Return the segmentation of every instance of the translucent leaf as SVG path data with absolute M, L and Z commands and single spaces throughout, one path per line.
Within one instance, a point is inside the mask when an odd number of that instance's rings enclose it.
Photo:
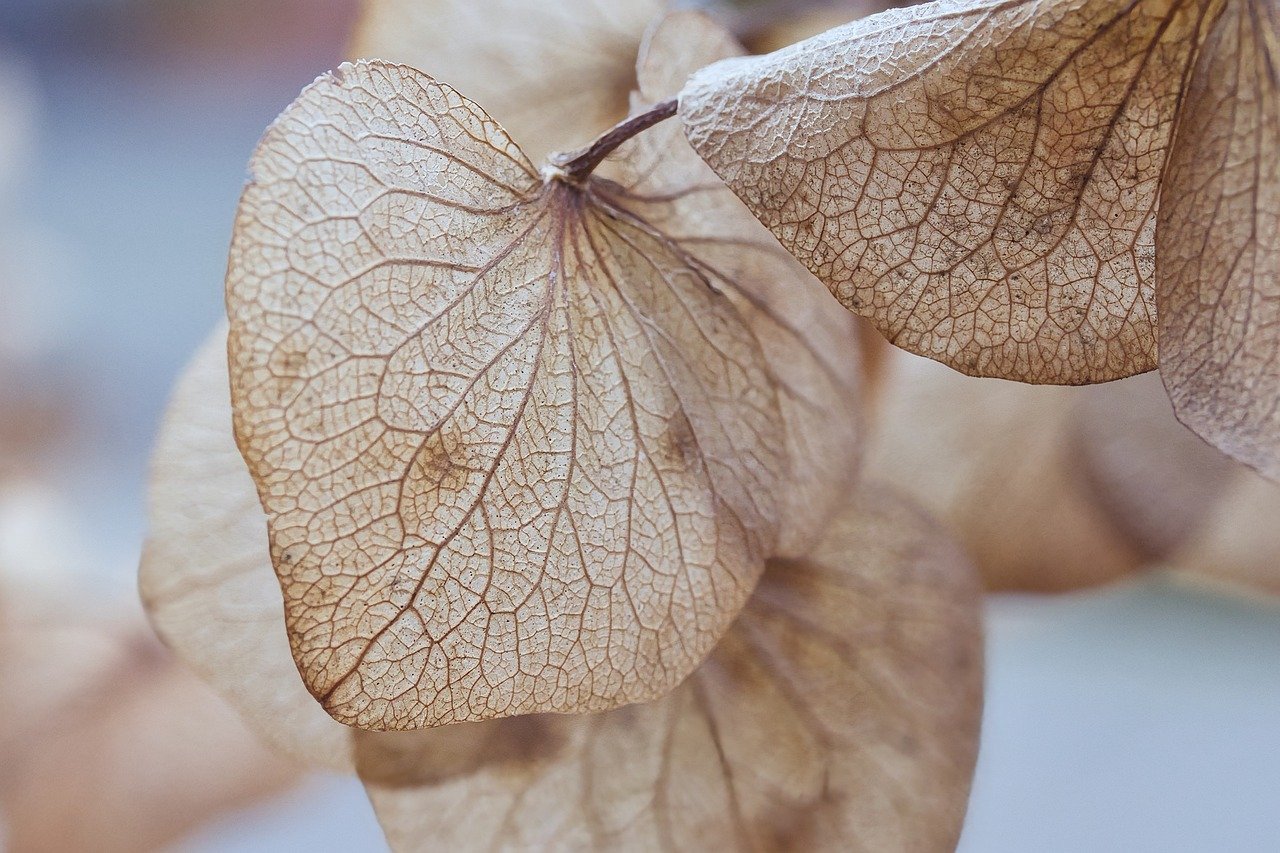
M 154 450 L 149 498 L 149 529 L 139 570 L 139 592 L 154 630 L 179 657 L 242 713 L 255 732 L 274 747 L 301 761 L 338 770 L 352 769 L 349 729 L 332 720 L 309 695 L 293 661 L 283 623 L 279 588 L 270 561 L 265 516 L 234 440 L 226 356 L 226 324 L 210 334 L 185 371 L 174 392 Z
M 1040 383 L 1092 383 L 1149 370 L 1155 363 L 1154 281 L 1156 201 L 1179 100 L 1199 27 L 1217 3 L 1166 0 L 1051 2 L 1046 0 L 943 0 L 859 20 L 768 56 L 722 62 L 697 74 L 681 95 L 680 111 L 691 144 L 761 219 L 851 310 L 869 317 L 893 343 L 968 373 Z
M 800 273 L 785 288 L 789 315 L 828 325 L 801 335 L 771 311 L 785 254 L 742 212 L 745 231 L 708 233 L 681 213 L 725 206 L 719 184 L 674 184 L 671 172 L 650 168 L 578 184 L 539 174 L 494 120 L 453 89 L 407 67 L 372 62 L 346 66 L 310 87 L 272 126 L 256 154 L 237 220 L 228 277 L 232 394 L 237 435 L 267 514 L 295 660 L 308 686 L 336 719 L 366 728 L 399 729 L 541 711 L 595 710 L 662 695 L 696 666 L 741 607 L 770 554 L 786 552 L 821 528 L 852 467 L 854 389 L 837 379 L 827 363 L 857 359 L 854 335 L 842 319 L 802 304 L 819 296 Z M 820 465 L 796 450 L 816 447 L 838 451 Z M 819 356 L 809 340 L 833 340 L 847 349 Z
M 1269 0 L 1231 0 L 1203 46 L 1188 90 L 1162 194 L 1157 246 L 1161 373 L 1180 419 L 1219 448 L 1273 478 L 1280 478 L 1280 77 L 1280 11 Z
M 708 661 L 674 693 L 656 702 L 584 717 L 537 716 L 477 724 L 467 736 L 490 745 L 481 758 L 448 769 L 439 760 L 460 727 L 421 733 L 358 734 L 358 767 L 391 845 L 398 850 L 650 849 L 953 850 L 962 822 L 975 755 L 981 700 L 981 642 L 978 589 L 972 569 L 940 529 L 899 498 L 873 487 L 840 515 L 809 559 L 772 562 L 746 609 Z
M 410 65 L 456 88 L 485 107 L 536 163 L 554 151 L 581 145 L 627 115 L 631 90 L 635 89 L 634 60 L 647 25 L 665 9 L 665 0 L 429 0 L 365 0 L 361 19 L 347 54 L 353 59 L 374 58 Z

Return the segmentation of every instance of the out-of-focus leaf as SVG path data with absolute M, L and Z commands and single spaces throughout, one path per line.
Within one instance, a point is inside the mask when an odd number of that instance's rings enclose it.
M 1162 191 L 1157 245 L 1160 370 L 1180 419 L 1216 446 L 1274 479 L 1280 479 L 1280 10 L 1274 0 L 1230 0 L 1202 48 L 1185 99 L 1176 140 Z
M 1071 455 L 1077 459 L 1091 498 L 1126 538 L 1140 548 L 1153 567 L 1168 567 L 1197 578 L 1214 580 L 1255 591 L 1280 594 L 1280 486 L 1214 450 L 1177 421 L 1158 377 L 1153 374 L 1084 390 L 1073 416 Z
M 149 500 L 150 528 L 139 571 L 140 594 L 156 634 L 187 664 L 244 715 L 249 725 L 267 742 L 301 761 L 338 770 L 351 770 L 350 730 L 331 719 L 307 692 L 294 664 L 283 623 L 279 585 L 271 566 L 265 519 L 251 480 L 234 442 L 226 354 L 226 326 L 222 323 L 201 347 L 177 385 L 154 451 Z
M 1078 391 L 1065 444 L 1068 456 L 1076 461 L 1088 494 L 1113 525 L 1149 559 L 1157 562 L 1170 556 L 1200 529 L 1208 512 L 1224 494 L 1238 467 L 1176 421 L 1158 375 L 1154 373 Z
M 1247 470 L 1239 470 L 1193 534 L 1169 559 L 1168 566 L 1197 579 L 1216 581 L 1246 592 L 1280 595 L 1280 520 L 1280 485 Z
M 1218 5 L 1215 1 L 944 0 L 865 18 L 767 56 L 721 62 L 696 74 L 680 97 L 680 112 L 692 145 L 775 234 L 852 310 L 871 318 L 893 343 L 971 374 L 1042 383 L 1091 383 L 1149 370 L 1155 365 L 1154 242 L 1157 191 L 1198 27 Z
M 0 638 L 0 814 L 8 848 L 17 851 L 135 851 L 156 849 L 172 843 L 213 816 L 250 804 L 295 782 L 297 772 L 271 755 L 210 690 L 176 664 L 137 624 L 116 618 L 94 619 L 70 606 L 70 594 L 46 605 L 11 607 Z M 55 610 L 67 624 L 32 615 Z
M 744 212 L 744 231 L 709 233 L 680 214 L 696 195 L 731 197 L 718 183 L 675 184 L 666 169 L 632 171 L 619 182 L 592 177 L 580 183 L 540 174 L 493 119 L 449 87 L 404 66 L 373 62 L 347 66 L 315 83 L 275 122 L 257 151 L 238 216 L 228 276 L 232 394 L 238 439 L 268 516 L 295 659 L 310 689 L 338 720 L 371 729 L 402 729 L 533 712 L 595 710 L 662 695 L 703 658 L 748 596 L 766 558 L 820 529 L 853 462 L 816 464 L 807 449 L 832 446 L 851 456 L 855 395 L 827 363 L 857 358 L 855 337 L 838 316 L 797 307 L 787 315 L 831 323 L 832 332 L 794 329 L 768 309 L 785 255 Z M 811 340 L 846 340 L 848 352 L 820 354 Z M 787 299 L 819 298 L 798 273 Z
M 1074 427 L 1080 389 L 1036 386 L 964 376 L 926 360 L 897 351 L 890 359 L 871 422 L 867 460 L 868 474 L 892 481 L 950 526 L 975 560 L 989 589 L 1001 590 L 1058 591 L 1106 582 L 1140 568 L 1149 557 L 1112 522 L 1108 509 L 1099 504 L 1083 472 Z
M 768 53 L 812 37 L 833 28 L 888 9 L 912 4 L 906 0 L 777 0 L 760 4 L 747 4 L 741 14 L 742 22 L 735 22 L 734 31 L 742 34 L 743 41 L 752 53 Z
M 981 641 L 978 586 L 972 569 L 942 530 L 897 496 L 872 488 L 837 518 L 810 558 L 771 563 L 747 607 L 708 661 L 674 693 L 659 701 L 584 717 L 538 716 L 476 724 L 468 736 L 490 745 L 482 759 L 445 767 L 437 759 L 458 734 L 458 726 L 420 733 L 358 734 L 357 765 L 393 847 L 400 850 L 730 849 L 759 850 L 952 850 L 960 831 L 976 750 L 981 701 Z
M 535 163 L 554 151 L 578 147 L 626 115 L 631 91 L 635 88 L 634 61 L 646 26 L 666 8 L 663 0 L 419 0 L 366 0 L 362 18 L 347 54 L 353 59 L 374 58 L 410 65 L 454 87 L 478 103 L 505 128 Z

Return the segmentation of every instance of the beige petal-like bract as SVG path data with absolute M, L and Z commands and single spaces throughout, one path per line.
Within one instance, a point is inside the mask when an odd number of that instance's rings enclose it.
M 139 570 L 139 591 L 155 632 L 181 659 L 240 711 L 249 725 L 267 742 L 300 761 L 342 771 L 352 769 L 350 730 L 327 715 L 305 689 L 292 658 L 282 616 L 279 586 L 271 566 L 266 523 L 254 486 L 234 441 L 226 353 L 226 327 L 215 329 L 190 362 L 173 393 L 153 454 L 149 502 L 149 530 Z
M 865 464 L 869 475 L 892 482 L 950 526 L 976 562 L 988 588 L 996 590 L 1061 591 L 1107 582 L 1141 568 L 1151 555 L 1128 537 L 1099 502 L 1085 471 L 1077 439 L 1076 407 L 1086 390 L 1025 384 L 964 376 L 942 366 L 899 350 L 893 353 L 871 418 Z
M 1247 469 L 1237 470 L 1218 500 L 1209 510 L 1194 532 L 1168 560 L 1168 566 L 1195 579 L 1215 581 L 1248 593 L 1280 594 L 1280 489 L 1280 485 Z
M 630 93 L 635 86 L 634 60 L 646 27 L 665 9 L 665 0 L 406 0 L 365 0 L 362 16 L 347 54 L 353 59 L 374 58 L 413 66 L 465 93 L 486 109 L 537 163 L 552 152 L 580 146 L 627 114 Z
M 762 54 L 777 50 L 849 22 L 899 6 L 911 5 L 910 0 L 810 0 L 803 2 L 779 2 L 767 3 L 760 7 L 749 4 L 741 13 L 746 20 L 734 27 L 735 32 L 739 32 L 751 53 Z
M 1218 452 L 1178 422 L 1156 373 L 1083 390 L 1074 412 L 1069 452 L 1081 471 L 1088 495 L 1122 534 L 1144 553 L 1153 566 L 1167 567 L 1199 579 L 1209 579 L 1257 592 L 1280 594 L 1280 486 Z
M 1149 370 L 1155 363 L 1154 263 L 1157 194 L 1182 85 L 1198 30 L 1216 0 L 944 0 L 865 18 L 767 56 L 721 62 L 696 74 L 680 96 L 680 114 L 692 145 L 762 220 L 851 310 L 870 317 L 894 344 L 969 373 L 1040 383 L 1091 383 Z
M 737 246 L 738 264 L 729 272 L 702 259 L 707 249 L 699 235 L 666 234 L 652 223 L 663 205 L 642 180 L 629 186 L 593 178 L 580 185 L 541 176 L 496 122 L 453 89 L 407 67 L 369 61 L 317 80 L 271 127 L 256 153 L 237 219 L 228 274 L 232 397 L 238 441 L 265 507 L 295 660 L 309 688 L 335 719 L 369 729 L 403 729 L 534 712 L 596 710 L 659 696 L 678 684 L 709 651 L 750 593 L 767 557 L 825 521 L 823 499 L 848 477 L 849 467 L 800 465 L 789 450 L 832 428 L 851 445 L 852 403 L 806 343 L 768 316 L 768 287 L 747 258 L 776 255 L 776 247 Z M 805 384 L 787 381 L 809 365 Z M 668 204 L 699 192 L 686 186 Z
M 1078 390 L 1063 450 L 1074 462 L 1087 495 L 1122 535 L 1152 561 L 1163 561 L 1179 549 L 1202 528 L 1209 513 L 1226 492 L 1239 467 L 1190 432 L 1176 420 L 1158 374 L 1154 373 Z
M 857 366 L 866 361 L 866 332 L 833 302 L 821 284 L 781 246 L 689 147 L 676 123 L 664 123 L 645 132 L 623 147 L 607 171 L 626 188 L 634 211 L 663 232 L 696 249 L 698 263 L 726 280 L 750 282 L 750 288 L 725 294 L 737 302 L 764 351 L 779 392 L 779 402 L 793 477 L 808 487 L 780 494 L 782 518 L 788 519 L 776 552 L 786 557 L 806 554 L 825 525 L 829 509 L 843 502 L 858 459 L 858 427 L 861 421 Z M 637 66 L 638 89 L 633 112 L 677 94 L 691 72 L 711 62 L 741 53 L 741 47 L 726 30 L 701 13 L 670 12 L 648 32 Z M 815 415 L 837 419 L 815 429 Z
M 358 734 L 357 767 L 394 850 L 688 850 L 945 851 L 954 849 L 962 822 L 975 758 L 981 705 L 982 653 L 978 585 L 972 568 L 944 532 L 910 504 L 884 490 L 870 488 L 836 519 L 810 558 L 771 562 L 748 606 L 707 662 L 675 692 L 658 701 L 590 716 L 539 716 L 474 724 L 493 747 L 484 759 L 443 775 L 434 759 L 459 727 L 420 733 Z
M 74 606 L 79 590 L 64 590 L 45 603 L 19 597 L 0 636 L 0 822 L 4 829 L 5 849 L 15 851 L 61 851 L 86 850 L 127 853 L 164 848 L 209 819 L 279 793 L 297 781 L 297 770 L 268 752 L 216 695 L 163 651 L 138 621 L 88 613 Z M 55 620 L 42 618 L 45 610 L 58 614 Z M 31 618 L 32 608 L 43 614 L 38 622 Z
M 1280 12 L 1272 0 L 1231 0 L 1208 36 L 1189 85 L 1162 194 L 1157 246 L 1160 370 L 1180 419 L 1217 447 L 1273 478 L 1280 478 L 1280 69 Z

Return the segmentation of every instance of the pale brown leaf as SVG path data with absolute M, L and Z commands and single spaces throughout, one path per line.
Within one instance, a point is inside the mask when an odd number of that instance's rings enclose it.
M 1042 383 L 1091 383 L 1149 370 L 1155 364 L 1154 237 L 1158 186 L 1193 45 L 1216 0 L 1004 0 L 945 0 L 866 18 L 767 56 L 716 64 L 696 75 L 681 95 L 680 113 L 692 145 L 765 223 L 850 309 L 870 317 L 892 342 L 968 373 Z
M 866 462 L 868 474 L 892 482 L 950 526 L 977 564 L 989 589 L 1051 592 L 1101 584 L 1141 568 L 1151 556 L 1115 522 L 1110 511 L 1099 502 L 1079 445 L 1077 414 L 1082 389 L 1038 386 L 964 376 L 937 364 L 896 350 L 891 358 L 871 421 Z
M 398 850 L 889 850 L 944 851 L 953 849 L 961 826 L 975 757 L 981 698 L 980 601 L 973 570 L 938 527 L 892 493 L 870 488 L 840 515 L 809 559 L 772 562 L 744 612 L 706 663 L 682 686 L 663 700 L 585 717 L 538 716 L 476 724 L 468 737 L 486 736 L 490 748 L 481 760 L 446 769 L 437 759 L 459 730 L 357 735 L 357 764 L 392 847 Z
M 1225 494 L 1239 467 L 1177 422 L 1157 373 L 1150 374 L 1080 390 L 1073 410 L 1065 449 L 1068 456 L 1076 461 L 1087 494 L 1122 535 L 1152 561 L 1166 560 L 1201 529 L 1209 512 Z
M 1201 580 L 1212 580 L 1258 592 L 1280 594 L 1280 486 L 1220 454 L 1177 421 L 1158 377 L 1153 374 L 1084 390 L 1074 412 L 1069 451 L 1079 466 L 1089 496 L 1127 540 L 1141 550 L 1152 567 L 1167 567 Z
M 635 87 L 634 60 L 647 25 L 665 9 L 665 0 L 443 0 L 365 0 L 361 19 L 347 54 L 353 59 L 374 58 L 410 65 L 449 84 L 477 102 L 506 129 L 535 163 L 553 151 L 579 146 L 627 115 L 630 93 Z
M 450 88 L 406 67 L 373 62 L 347 66 L 314 84 L 274 124 L 258 150 L 239 213 L 228 278 L 236 433 L 267 513 L 294 655 L 309 687 L 336 719 L 368 728 L 401 729 L 529 712 L 594 710 L 662 695 L 699 663 L 749 594 L 767 556 L 820 526 L 852 463 L 800 468 L 822 479 L 796 478 L 791 450 L 808 444 L 851 448 L 852 394 L 806 346 L 768 314 L 769 282 L 748 260 L 757 252 L 767 273 L 779 251 L 751 236 L 739 241 L 731 273 L 704 258 L 704 237 L 672 228 L 679 202 L 700 192 L 663 184 L 545 180 L 492 118 Z M 843 439 L 818 438 L 833 428 Z
M 1251 594 L 1280 595 L 1280 497 L 1280 485 L 1249 470 L 1238 470 L 1196 530 L 1168 560 L 1169 567 L 1197 579 L 1214 581 Z
M 282 616 L 279 587 L 270 561 L 266 523 L 253 483 L 234 442 L 226 356 L 226 325 L 220 324 L 196 353 L 175 389 L 154 449 L 149 497 L 149 529 L 139 570 L 139 591 L 154 630 L 176 654 L 240 712 L 259 737 L 299 761 L 336 770 L 351 770 L 352 761 L 349 730 L 329 717 L 307 692 L 292 658 Z
M 17 610 L 0 636 L 0 816 L 8 850 L 19 851 L 142 851 L 163 848 L 208 820 L 283 790 L 297 781 L 297 770 L 274 757 L 244 728 L 232 710 L 158 647 L 142 625 L 114 617 L 95 618 L 74 606 L 71 592 L 50 603 L 64 621 L 30 620 L 30 610 Z
M 1280 69 L 1280 12 L 1271 0 L 1230 0 L 1205 42 L 1188 90 L 1162 194 L 1157 246 L 1161 373 L 1180 418 L 1216 446 L 1271 477 L 1280 479 Z
M 760 7 L 748 3 L 740 14 L 745 20 L 733 29 L 743 34 L 743 41 L 752 53 L 768 53 L 812 37 L 833 28 L 887 9 L 912 4 L 907 0 L 773 0 Z

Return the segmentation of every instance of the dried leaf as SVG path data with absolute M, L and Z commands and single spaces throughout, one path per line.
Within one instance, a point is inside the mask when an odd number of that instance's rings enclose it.
M 21 610 L 0 637 L 0 800 L 8 849 L 16 851 L 136 851 L 162 848 L 216 815 L 251 804 L 296 782 L 296 770 L 270 755 L 208 688 L 180 668 L 133 620 L 97 619 L 68 607 L 70 594 L 53 602 L 66 624 L 28 621 Z
M 1194 533 L 1168 560 L 1169 566 L 1194 578 L 1215 581 L 1247 592 L 1280 595 L 1280 526 L 1275 522 L 1280 516 L 1280 486 L 1248 470 L 1238 470 L 1221 497 L 1212 507 Z
M 314 701 L 301 681 L 291 655 L 281 611 L 279 586 L 271 566 L 265 516 L 234 440 L 226 355 L 226 328 L 223 324 L 208 337 L 178 382 L 154 450 L 149 500 L 149 531 L 139 570 L 140 594 L 155 632 L 180 658 L 239 711 L 255 732 L 272 746 L 301 761 L 341 771 L 353 767 L 349 730 L 331 719 Z
M 666 7 L 664 0 L 554 0 L 548 3 L 525 0 L 367 0 L 348 54 L 352 59 L 375 58 L 409 65 L 449 84 L 477 102 L 506 129 L 535 163 L 553 152 L 583 144 L 627 115 L 630 92 L 635 88 L 634 61 L 646 28 Z
M 372 62 L 349 65 L 313 85 L 272 125 L 253 160 L 253 178 L 241 202 L 228 277 L 233 401 L 238 439 L 266 509 L 294 655 L 309 687 L 336 719 L 369 729 L 401 729 L 532 712 L 597 710 L 664 694 L 698 664 L 740 608 L 768 557 L 820 528 L 851 467 L 854 394 L 804 342 L 809 338 L 848 343 L 831 361 L 856 360 L 856 341 L 839 319 L 803 307 L 833 330 L 795 333 L 768 310 L 782 253 L 761 230 L 735 236 L 732 267 L 718 267 L 727 238 L 681 221 L 681 205 L 702 194 L 728 196 L 718 185 L 675 187 L 661 175 L 621 184 L 594 178 L 582 186 L 542 177 L 492 118 L 450 88 L 406 67 Z M 811 445 L 841 449 L 822 466 L 791 452 Z M 809 299 L 808 279 L 797 276 L 787 298 Z
M 1157 375 L 1153 374 L 1084 390 L 1075 411 L 1070 454 L 1077 460 L 1090 497 L 1128 541 L 1137 546 L 1151 564 L 1169 567 L 1191 576 L 1273 594 L 1280 593 L 1280 531 L 1274 521 L 1280 517 L 1280 486 L 1215 451 L 1177 421 Z
M 1166 560 L 1202 527 L 1209 512 L 1224 495 L 1238 468 L 1176 421 L 1158 375 L 1154 373 L 1080 390 L 1073 410 L 1065 448 L 1067 456 L 1075 460 L 1088 496 L 1124 536 L 1150 561 Z
M 758 9 L 750 4 L 741 13 L 745 20 L 740 28 L 735 26 L 735 32 L 745 33 L 743 40 L 751 53 L 769 53 L 849 22 L 892 8 L 912 4 L 903 0 L 795 0 L 791 2 L 775 0 Z
M 1119 528 L 1098 500 L 1081 460 L 1076 412 L 1082 389 L 1036 386 L 963 376 L 931 362 L 896 350 L 891 359 L 870 427 L 866 462 L 869 475 L 892 482 L 950 526 L 977 564 L 990 590 L 1062 591 L 1106 582 L 1141 568 L 1149 556 Z
M 1217 2 L 1161 0 L 1054 2 L 1047 0 L 946 0 L 866 18 L 767 56 L 720 63 L 697 74 L 681 95 L 680 113 L 693 146 L 790 250 L 852 310 L 870 317 L 894 344 L 972 374 L 1051 384 L 1097 382 L 1148 370 L 1155 365 L 1154 235 L 1158 186 L 1197 30 Z
M 461 727 L 418 733 L 357 735 L 358 768 L 394 849 L 611 849 L 953 850 L 961 826 L 975 755 L 981 700 L 980 602 L 972 570 L 945 534 L 909 504 L 885 491 L 869 489 L 837 519 L 810 559 L 772 562 L 745 610 L 708 661 L 679 689 L 660 701 L 584 717 L 539 716 L 474 724 L 492 746 L 482 762 L 443 773 L 437 758 Z
M 1162 193 L 1157 248 L 1159 270 L 1160 370 L 1180 419 L 1219 448 L 1273 478 L 1280 478 L 1280 91 L 1280 11 L 1268 0 L 1232 0 L 1218 19 L 1200 53 L 1188 91 Z

